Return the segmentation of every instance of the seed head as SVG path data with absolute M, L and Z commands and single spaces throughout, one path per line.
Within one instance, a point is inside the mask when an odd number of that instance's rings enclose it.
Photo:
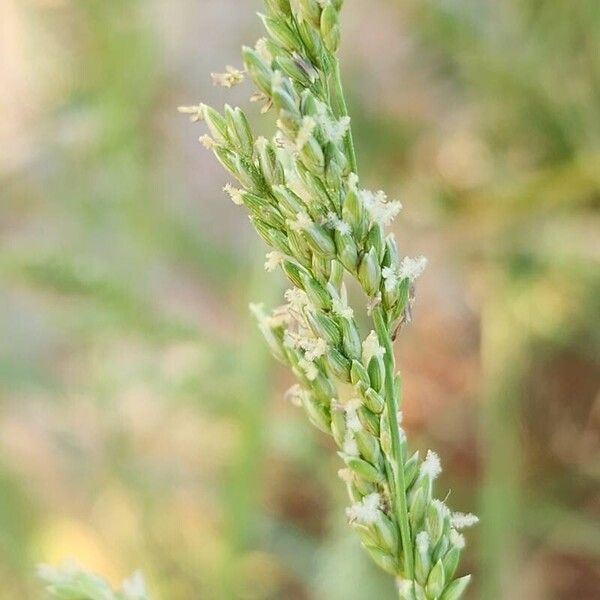
M 396 386 L 390 367 L 391 335 L 409 307 L 410 286 L 425 270 L 427 261 L 423 256 L 401 259 L 392 233 L 386 238 L 382 228 L 391 224 L 403 205 L 389 200 L 383 191 L 360 190 L 350 136 L 351 118 L 339 111 L 343 98 L 337 98 L 334 106 L 328 89 L 340 39 L 340 10 L 344 0 L 267 0 L 267 15 L 261 15 L 268 34 L 252 48 L 243 47 L 244 71 L 228 65 L 224 73 L 212 73 L 213 83 L 229 88 L 243 81 L 246 72 L 259 89 L 254 98 L 265 102 L 263 110 L 274 109 L 277 128 L 270 140 L 255 137 L 241 111 L 225 107 L 224 114 L 202 104 L 178 109 L 194 121 L 205 120 L 209 133 L 200 139 L 240 183 L 241 189 L 227 185 L 224 189 L 235 203 L 247 206 L 255 229 L 272 250 L 266 256 L 265 269 L 272 272 L 280 265 L 295 287 L 285 293 L 286 304 L 267 314 L 261 305 L 251 307 L 274 355 L 293 369 L 301 381 L 285 393 L 292 403 L 305 406 L 314 425 L 332 435 L 348 468 L 339 471 L 354 502 L 346 511 L 350 524 L 360 525 L 363 541 L 377 562 L 395 575 L 404 596 L 458 597 L 469 580 L 444 581 L 455 568 L 456 549 L 446 561 L 448 547 L 464 548 L 464 539 L 459 531 L 478 522 L 474 515 L 451 512 L 443 501 L 431 498 L 431 484 L 441 473 L 440 457 L 430 450 L 419 467 L 418 455 L 407 461 L 406 489 L 399 489 L 389 476 L 397 467 L 392 434 L 398 420 L 401 447 L 408 445 L 400 414 L 387 397 Z M 351 276 L 368 296 L 367 312 L 378 325 L 362 340 L 343 282 Z M 408 548 L 395 532 L 404 530 L 396 504 L 400 493 L 410 505 Z

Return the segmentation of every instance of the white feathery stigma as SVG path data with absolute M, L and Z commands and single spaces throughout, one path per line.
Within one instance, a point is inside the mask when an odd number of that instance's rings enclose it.
M 466 543 L 464 536 L 456 531 L 455 529 L 451 529 L 449 534 L 449 538 L 452 545 L 461 551 L 465 547 Z
M 479 519 L 476 515 L 469 513 L 467 514 L 459 512 L 454 512 L 451 517 L 451 523 L 454 528 L 458 530 L 471 527 L 479 523 Z
M 273 272 L 281 263 L 285 255 L 277 251 L 273 251 L 266 254 L 266 261 L 264 267 L 267 272 Z
M 178 112 L 184 114 L 188 114 L 190 117 L 190 121 L 194 123 L 204 120 L 204 107 L 203 103 L 198 105 L 190 106 L 178 106 Z
M 362 343 L 362 351 L 364 364 L 368 365 L 370 361 L 373 357 L 383 358 L 385 354 L 385 349 L 379 344 L 379 340 L 376 332 L 372 330 L 367 337 Z
M 345 411 L 345 420 L 347 428 L 351 431 L 355 433 L 362 431 L 363 427 L 357 412 L 362 404 L 360 399 L 355 398 L 350 400 L 346 403 L 344 407 Z
M 402 204 L 397 201 L 388 201 L 387 196 L 383 191 L 372 192 L 368 190 L 360 190 L 360 196 L 373 221 L 379 223 L 383 226 L 387 226 L 391 224 L 394 219 L 402 209 Z
M 435 507 L 443 517 L 450 516 L 450 510 L 446 505 L 445 503 L 438 499 L 433 499 L 431 502 L 431 506 Z
M 211 73 L 211 77 L 214 85 L 230 88 L 243 82 L 245 78 L 244 72 L 228 64 L 224 73 Z
M 340 143 L 343 139 L 349 129 L 351 120 L 349 116 L 345 116 L 337 120 L 326 117 L 322 117 L 319 121 L 327 141 L 335 143 Z
M 407 278 L 411 281 L 416 280 L 424 271 L 428 263 L 427 257 L 422 256 L 414 258 L 406 257 L 402 259 L 398 272 L 401 279 Z
M 352 230 L 349 224 L 345 222 L 341 219 L 333 212 L 329 212 L 326 217 L 323 221 L 323 225 L 329 228 L 337 231 L 343 235 L 351 235 Z
M 223 189 L 224 192 L 228 194 L 232 202 L 237 205 L 242 205 L 245 192 L 243 190 L 236 188 L 230 184 L 226 184 Z
M 255 49 L 260 58 L 262 58 L 266 63 L 271 64 L 273 60 L 273 56 L 272 56 L 267 47 L 267 42 L 266 38 L 262 37 L 257 40 L 255 47 Z
M 294 384 L 285 392 L 284 397 L 286 399 L 295 406 L 300 407 L 302 406 L 302 400 L 306 392 L 299 384 Z
M 350 469 L 346 468 L 341 468 L 343 469 L 339 469 L 337 473 L 339 478 L 346 483 L 351 483 L 353 480 L 353 473 Z
M 267 317 L 267 322 L 270 328 L 272 329 L 289 325 L 291 321 L 291 317 L 288 306 L 284 306 L 277 307 L 272 311 L 271 315 Z
M 308 360 L 303 358 L 298 361 L 298 365 L 304 372 L 306 376 L 309 381 L 314 381 L 318 376 L 318 370 L 314 363 L 314 362 Z
M 309 301 L 308 297 L 304 291 L 294 287 L 289 289 L 285 291 L 284 296 L 285 299 L 288 303 L 291 309 L 297 312 L 301 312 L 305 306 L 309 305 Z
M 377 522 L 380 517 L 381 496 L 377 493 L 373 493 L 366 496 L 359 502 L 355 503 L 350 507 L 346 509 L 346 515 L 351 523 L 355 522 L 364 525 L 371 525 Z
M 198 138 L 200 143 L 207 149 L 210 150 L 214 148 L 216 144 L 215 140 L 209 135 L 208 134 L 204 134 Z
M 333 298 L 332 305 L 332 311 L 337 315 L 348 319 L 352 319 L 354 317 L 354 313 L 353 309 L 346 304 L 343 299 L 337 298 Z
M 347 429 L 345 433 L 343 445 L 342 449 L 345 454 L 352 456 L 358 457 L 360 453 L 354 434 L 350 429 Z
M 300 339 L 299 344 L 301 348 L 305 351 L 305 359 L 312 362 L 325 355 L 328 347 L 327 342 L 321 338 L 309 338 L 305 337 Z
M 302 120 L 302 124 L 298 132 L 295 143 L 296 150 L 300 152 L 308 142 L 312 136 L 317 124 L 313 118 L 309 116 L 305 116 Z
M 420 472 L 423 477 L 429 477 L 433 481 L 439 476 L 442 471 L 441 463 L 438 454 L 431 450 L 428 450 L 426 457 L 422 464 L 421 463 Z
M 288 223 L 291 229 L 295 231 L 302 231 L 306 227 L 312 224 L 310 217 L 308 216 L 306 212 L 303 211 L 296 214 L 296 219 L 294 220 L 289 219 Z
M 396 268 L 392 267 L 384 267 L 382 270 L 382 274 L 386 291 L 391 293 L 397 288 L 399 281 L 398 272 Z
M 422 554 L 427 554 L 429 548 L 430 542 L 430 538 L 429 533 L 425 531 L 422 531 L 417 534 L 416 539 L 416 544 L 418 551 Z

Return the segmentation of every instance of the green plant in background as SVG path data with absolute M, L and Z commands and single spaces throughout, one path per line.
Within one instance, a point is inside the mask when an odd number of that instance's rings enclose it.
M 56 568 L 46 565 L 41 565 L 38 570 L 39 576 L 46 582 L 48 592 L 58 598 L 73 600 L 148 600 L 144 579 L 140 572 L 136 572 L 122 584 L 121 588 L 115 592 L 104 580 L 97 576 L 81 569 L 75 565 L 67 565 L 62 568 Z
M 393 235 L 383 232 L 400 210 L 402 205 L 388 200 L 383 192 L 370 192 L 359 188 L 356 158 L 336 53 L 340 42 L 339 14 L 342 2 L 268 0 L 266 15 L 260 15 L 269 36 L 243 51 L 245 69 L 259 90 L 254 99 L 264 102 L 264 112 L 273 108 L 277 114 L 277 132 L 271 140 L 253 135 L 243 110 L 226 106 L 222 114 L 203 104 L 179 109 L 196 121 L 205 120 L 211 134 L 200 138 L 242 186 L 225 188 L 233 201 L 248 208 L 251 222 L 272 251 L 267 255 L 266 270 L 280 267 L 294 286 L 285 293 L 287 303 L 267 315 L 261 304 L 251 306 L 274 356 L 291 368 L 299 382 L 287 392 L 293 402 L 304 407 L 313 425 L 333 436 L 346 467 L 340 471 L 353 504 L 347 509 L 348 521 L 375 562 L 397 579 L 400 598 L 454 600 L 462 596 L 471 576 L 455 578 L 464 539 L 458 531 L 478 522 L 475 516 L 450 512 L 444 501 L 433 498 L 433 483 L 441 470 L 439 458 L 430 450 L 422 461 L 417 451 L 411 455 L 400 421 L 401 377 L 395 373 L 393 342 L 402 324 L 410 320 L 415 281 L 427 265 L 425 257 L 401 258 Z M 374 329 L 365 337 L 360 334 L 354 308 L 349 306 L 345 280 L 349 276 L 359 284 L 368 299 L 365 308 Z M 228 66 L 226 73 L 213 75 L 214 81 L 228 88 L 242 81 L 245 73 Z
M 540 419 L 529 382 L 548 352 L 564 352 L 569 346 L 582 356 L 598 357 L 598 341 L 587 332 L 596 330 L 598 272 L 596 244 L 586 234 L 583 224 L 595 220 L 600 187 L 599 38 L 592 33 L 600 27 L 600 5 L 592 0 L 570 3 L 543 1 L 480 2 L 475 11 L 469 2 L 416 1 L 407 3 L 411 29 L 421 40 L 421 47 L 465 96 L 463 108 L 478 113 L 471 128 L 484 141 L 494 159 L 493 173 L 485 185 L 468 190 L 453 189 L 444 182 L 439 188 L 440 197 L 445 197 L 463 231 L 470 230 L 463 224 L 476 218 L 478 227 L 469 234 L 476 238 L 476 254 L 484 253 L 485 282 L 481 313 L 482 366 L 481 439 L 483 471 L 481 512 L 484 524 L 481 534 L 481 597 L 489 598 L 518 596 L 525 555 L 524 531 L 550 546 L 568 543 L 579 550 L 579 556 L 597 556 L 598 546 L 589 543 L 598 536 L 590 522 L 580 530 L 570 521 L 590 518 L 588 509 L 572 490 L 598 483 L 586 481 L 585 468 L 545 476 L 560 483 L 549 487 L 531 482 L 526 474 L 530 461 L 531 432 Z M 566 437 L 569 419 L 555 417 L 543 436 L 548 447 L 559 444 L 551 440 Z M 597 397 L 578 394 L 577 404 L 565 401 L 572 411 L 593 414 Z M 576 446 L 581 434 L 574 426 L 568 446 Z M 551 393 L 543 393 L 544 412 L 550 413 Z M 597 458 L 584 452 L 581 463 L 597 463 Z M 550 512 L 555 516 L 539 528 L 541 516 Z M 585 590 L 570 590 L 569 597 L 584 597 Z M 555 459 L 562 464 L 564 452 L 555 449 Z
M 0 356 L 2 451 L 0 486 L 0 598 L 36 597 L 30 573 L 36 561 L 62 561 L 56 542 L 114 583 L 140 564 L 157 598 L 230 598 L 247 589 L 264 597 L 381 598 L 391 586 L 363 557 L 338 516 L 327 531 L 308 529 L 316 521 L 326 524 L 335 482 L 300 421 L 286 419 L 289 407 L 268 406 L 269 394 L 253 381 L 260 377 L 253 338 L 242 344 L 229 327 L 201 330 L 168 301 L 186 282 L 206 293 L 208 302 L 247 297 L 240 276 L 249 269 L 225 235 L 202 239 L 211 227 L 195 226 L 195 214 L 177 204 L 179 185 L 187 179 L 189 160 L 166 162 L 171 151 L 155 120 L 174 103 L 171 95 L 205 97 L 189 90 L 190 47 L 179 48 L 162 64 L 164 41 L 153 22 L 166 16 L 139 0 L 94 0 L 84 3 L 19 3 L 10 1 L 46 57 L 50 40 L 62 49 L 41 99 L 46 108 L 27 128 L 34 143 L 16 170 L 11 167 L 12 138 L 0 163 L 2 190 L 0 297 L 5 334 Z M 481 307 L 457 276 L 453 288 L 437 277 L 429 280 L 452 315 L 466 299 L 473 312 L 461 315 L 461 331 L 472 330 L 469 344 L 482 343 L 482 378 L 475 372 L 456 397 L 427 367 L 442 369 L 449 356 L 431 360 L 431 320 L 440 316 L 434 301 L 427 319 L 408 335 L 421 340 L 402 369 L 415 371 L 410 384 L 441 382 L 448 402 L 443 411 L 405 410 L 416 440 L 420 423 L 443 444 L 457 444 L 451 452 L 456 497 L 481 493 L 482 526 L 469 557 L 479 589 L 468 591 L 478 597 L 593 597 L 598 582 L 592 567 L 600 552 L 593 510 L 598 474 L 594 438 L 598 404 L 591 373 L 598 355 L 596 246 L 591 236 L 599 191 L 598 46 L 598 4 L 593 0 L 570 3 L 510 0 L 503 3 L 425 0 L 402 2 L 386 1 L 374 13 L 370 2 L 352 2 L 348 25 L 360 18 L 361 43 L 348 53 L 358 78 L 352 93 L 353 129 L 361 141 L 361 169 L 403 182 L 407 195 L 419 197 L 419 222 L 405 243 L 422 233 L 428 256 L 443 247 L 445 272 L 458 267 L 485 296 Z M 165 460 L 169 474 L 199 453 L 194 445 L 185 456 L 149 453 L 119 416 L 129 390 L 141 383 L 149 388 L 145 404 L 172 416 L 179 406 L 191 411 L 185 422 L 201 419 L 204 435 L 212 428 L 219 448 L 233 443 L 236 456 L 211 457 L 211 465 L 194 465 L 185 479 L 165 480 L 160 471 Z M 122 529 L 118 512 L 90 514 L 100 487 L 103 493 L 126 493 L 140 520 L 135 533 Z M 161 371 L 162 361 L 184 340 L 191 340 L 204 356 L 184 380 Z M 97 539 L 107 564 L 85 554 L 71 535 L 53 531 L 57 517 L 81 526 Z M 404 65 L 397 52 L 379 52 L 380 31 L 414 52 Z M 188 525 L 180 528 L 175 493 L 190 485 Z M 11 445 L 15 425 L 26 414 L 27 456 Z M 168 17 L 184 14 L 191 29 L 198 3 L 169 3 Z M 96 411 L 95 429 L 73 434 L 80 420 L 73 408 Z M 465 139 L 482 150 L 483 164 L 460 146 Z M 33 462 L 52 472 L 53 488 L 32 467 Z M 168 44 L 193 38 L 169 27 Z M 203 48 L 202 60 L 212 62 L 224 48 Z M 481 414 L 478 452 L 473 448 L 474 419 Z M 458 171 L 448 173 L 447 156 L 459 158 Z M 231 13 L 224 19 L 234 30 L 242 15 Z M 36 81 L 35 71 L 19 67 L 22 78 Z M 194 302 L 194 315 L 207 309 L 203 298 Z M 226 2 L 202 7 L 201 11 L 220 11 Z M 45 427 L 36 429 L 35 414 L 44 414 Z M 436 170 L 437 156 L 444 151 L 444 170 Z M 66 467 L 73 474 L 66 479 L 53 474 Z M 50 236 L 31 235 L 41 223 Z M 218 512 L 206 505 L 218 494 Z M 461 355 L 460 366 L 469 369 L 469 356 Z M 212 527 L 198 536 L 199 522 Z M 235 320 L 234 307 L 221 309 Z
M 151 168 L 157 143 L 148 126 L 129 111 L 154 104 L 162 67 L 152 51 L 150 25 L 131 18 L 126 28 L 118 26 L 142 5 L 136 0 L 102 0 L 71 8 L 86 28 L 84 49 L 74 45 L 75 71 L 92 70 L 94 75 L 79 81 L 65 99 L 61 114 L 66 123 L 82 114 L 97 126 L 84 144 L 71 141 L 63 146 L 53 130 L 47 160 L 52 167 L 42 174 L 34 168 L 1 183 L 10 190 L 2 219 L 3 226 L 19 213 L 19 203 L 28 206 L 28 217 L 46 219 L 46 209 L 57 217 L 45 220 L 58 244 L 42 238 L 12 245 L 8 236 L 2 238 L 0 302 L 14 289 L 25 289 L 41 300 L 37 314 L 42 319 L 66 309 L 68 316 L 59 324 L 61 344 L 77 349 L 77 370 L 85 374 L 75 382 L 57 378 L 39 383 L 27 359 L 19 356 L 17 369 L 0 353 L 0 401 L 7 414 L 13 396 L 19 403 L 25 387 L 41 390 L 47 410 L 69 412 L 69 396 L 77 390 L 79 408 L 91 399 L 103 416 L 116 414 L 123 406 L 120 396 L 136 377 L 130 364 L 139 348 L 154 362 L 151 372 L 140 375 L 147 390 L 160 388 L 160 397 L 145 400 L 156 408 L 167 402 L 169 416 L 184 407 L 198 418 L 208 415 L 203 437 L 226 410 L 241 423 L 240 458 L 224 466 L 230 490 L 239 490 L 231 507 L 226 503 L 218 518 L 224 525 L 223 543 L 210 556 L 211 565 L 220 563 L 220 551 L 235 564 L 245 547 L 237 540 L 247 533 L 232 523 L 238 518 L 249 524 L 259 523 L 247 479 L 252 477 L 252 460 L 261 461 L 259 441 L 265 429 L 260 406 L 267 396 L 259 387 L 266 372 L 260 361 L 270 361 L 267 350 L 257 352 L 241 335 L 235 346 L 151 298 L 151 270 L 139 265 L 136 260 L 151 261 L 155 268 L 166 261 L 165 271 L 173 273 L 173 263 L 186 271 L 186 280 L 210 281 L 224 298 L 230 294 L 228 278 L 241 267 L 231 250 L 222 253 L 212 241 L 201 242 L 197 230 L 176 213 L 172 195 L 166 207 L 157 191 L 160 174 Z M 203 566 L 199 550 L 217 545 L 205 535 L 173 558 L 168 536 L 157 532 L 162 528 L 179 531 L 163 523 L 170 513 L 171 481 L 157 470 L 146 471 L 148 454 L 140 462 L 130 455 L 131 437 L 121 435 L 122 422 L 106 426 L 112 439 L 106 445 L 103 489 L 125 491 L 136 505 L 143 535 L 130 537 L 111 555 L 116 563 L 121 552 L 154 576 L 183 558 L 186 577 L 155 579 L 150 586 L 158 597 L 192 597 L 191 588 L 220 597 L 231 597 L 217 589 L 224 578 L 218 569 Z M 54 554 L 38 546 L 49 521 L 70 511 L 75 493 L 58 508 L 41 501 L 37 520 L 16 486 L 2 473 L 0 484 L 0 597 L 35 597 L 31 580 L 32 563 L 56 559 Z M 40 571 L 53 597 L 106 598 L 108 586 L 94 576 L 71 567 L 57 585 L 58 571 Z M 117 369 L 111 369 L 110 361 L 93 359 L 101 374 L 89 365 L 90 353 L 101 357 L 106 346 L 118 341 L 140 346 L 128 348 Z M 96 499 L 94 459 L 80 447 L 74 454 L 86 465 L 76 480 L 80 493 L 91 488 Z M 171 351 L 184 352 L 173 362 L 193 360 L 195 367 L 173 366 L 177 373 L 162 378 L 160 357 L 167 358 Z M 234 395 L 243 410 L 237 412 L 235 402 L 224 403 L 248 361 L 252 362 L 251 372 Z M 221 376 L 204 377 L 202 372 L 213 360 L 220 365 L 229 360 L 237 369 L 224 368 Z M 218 489 L 202 467 L 190 471 L 190 486 L 198 476 L 207 487 Z M 83 564 L 91 563 L 74 540 L 65 544 Z M 127 258 L 119 268 L 109 256 L 108 247 Z M 244 276 L 234 277 L 237 296 L 245 294 Z M 44 332 L 35 331 L 31 349 L 44 342 Z M 203 513 L 201 492 L 195 491 L 195 509 Z M 107 424 L 96 419 L 95 435 Z M 54 362 L 47 367 L 54 377 L 59 369 Z M 38 185 L 45 190 L 41 199 L 34 195 Z M 110 569 L 96 568 L 110 579 Z M 17 324 L 30 322 L 26 316 L 16 319 Z M 119 519 L 103 519 L 118 527 Z M 259 336 L 248 318 L 253 337 Z M 253 423 L 253 436 L 245 433 Z M 12 318 L 7 310 L 3 324 Z M 154 560 L 161 568 L 148 566 Z M 107 184 L 98 188 L 99 178 Z M 259 477 L 251 480 L 258 488 Z M 229 531 L 237 536 L 230 542 Z M 137 77 L 123 76 L 134 71 Z

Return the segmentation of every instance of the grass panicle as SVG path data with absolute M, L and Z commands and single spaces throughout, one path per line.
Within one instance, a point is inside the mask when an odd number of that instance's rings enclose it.
M 286 395 L 305 410 L 311 423 L 334 439 L 344 466 L 339 472 L 352 502 L 346 512 L 349 523 L 376 564 L 396 578 L 400 598 L 407 600 L 458 600 L 466 589 L 471 576 L 455 577 L 465 540 L 460 530 L 477 522 L 474 516 L 451 512 L 445 502 L 434 497 L 433 484 L 441 470 L 439 458 L 430 450 L 422 461 L 418 452 L 411 453 L 400 420 L 401 381 L 394 364 L 393 341 L 402 324 L 410 321 L 416 281 L 427 265 L 425 257 L 400 257 L 394 236 L 385 232 L 402 207 L 383 193 L 360 189 L 356 154 L 338 63 L 341 0 L 268 0 L 261 18 L 267 34 L 252 47 L 243 47 L 244 72 L 229 66 L 223 75 L 213 74 L 213 80 L 228 88 L 249 76 L 258 90 L 252 99 L 262 103 L 263 112 L 276 111 L 277 129 L 271 139 L 255 138 L 243 110 L 226 105 L 221 112 L 204 104 L 179 108 L 195 122 L 204 121 L 210 132 L 200 138 L 238 183 L 224 188 L 234 202 L 245 207 L 258 234 L 270 248 L 264 267 L 269 271 L 280 268 L 293 286 L 285 294 L 285 304 L 268 313 L 261 304 L 251 306 L 273 355 L 292 370 L 298 381 Z M 349 306 L 345 280 L 354 277 L 366 295 L 365 309 L 372 320 L 372 331 L 361 333 L 353 306 Z

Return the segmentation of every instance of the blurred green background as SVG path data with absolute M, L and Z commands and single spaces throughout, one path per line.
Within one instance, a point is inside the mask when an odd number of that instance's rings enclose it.
M 277 303 L 285 281 L 262 273 L 263 250 L 242 213 L 219 190 L 227 180 L 220 166 L 196 142 L 199 133 L 174 108 L 201 100 L 247 104 L 249 85 L 227 92 L 212 87 L 208 73 L 239 62 L 239 46 L 259 37 L 258 0 L 2 0 L 0 7 L 0 575 L 0 600 L 40 598 L 34 565 L 71 558 L 117 582 L 140 566 L 156 599 L 351 600 L 395 598 L 390 580 L 373 568 L 344 522 L 345 495 L 335 473 L 340 466 L 331 443 L 282 398 L 291 378 L 268 357 L 246 310 L 251 299 Z M 396 344 L 406 384 L 405 424 L 416 448 L 437 448 L 446 467 L 440 485 L 451 490 L 450 504 L 483 517 L 470 539 L 463 567 L 476 575 L 470 599 L 585 600 L 600 599 L 600 327 L 600 5 L 597 0 L 346 0 L 342 55 L 363 180 L 403 200 L 405 209 L 395 225 L 402 251 L 427 254 L 431 265 L 419 286 L 415 321 Z

